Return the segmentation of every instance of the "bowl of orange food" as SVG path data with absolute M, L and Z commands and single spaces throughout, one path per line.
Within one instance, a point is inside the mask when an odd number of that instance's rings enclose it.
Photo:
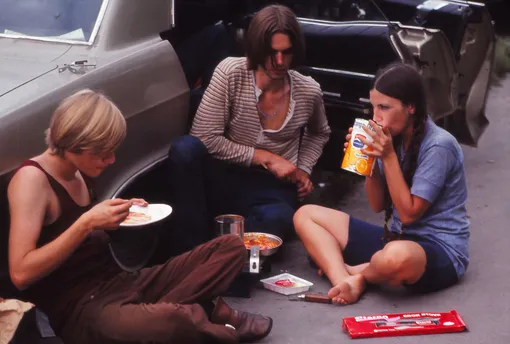
M 277 236 L 272 234 L 257 232 L 244 232 L 244 243 L 248 251 L 253 246 L 259 246 L 261 256 L 270 256 L 277 252 L 279 248 L 283 243 L 283 240 Z

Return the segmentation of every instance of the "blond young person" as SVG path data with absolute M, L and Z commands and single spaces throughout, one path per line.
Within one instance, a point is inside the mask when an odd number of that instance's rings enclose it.
M 66 343 L 201 343 L 212 339 L 222 343 L 236 343 L 240 341 L 252 341 L 267 336 L 273 323 L 270 318 L 234 311 L 220 297 L 214 305 L 211 299 L 226 290 L 244 264 L 246 253 L 242 240 L 235 236 L 223 236 L 160 265 L 143 269 L 134 275 L 123 272 L 115 263 L 108 250 L 108 230 L 116 230 L 128 214 L 129 208 L 133 203 L 146 204 L 144 200 L 111 199 L 98 203 L 94 195 L 91 179 L 100 175 L 115 159 L 115 152 L 126 136 L 126 123 L 119 109 L 102 94 L 89 90 L 82 90 L 63 100 L 52 116 L 47 136 L 48 149 L 43 153 L 23 163 L 10 181 L 8 192 L 10 211 L 9 266 L 12 281 L 26 299 L 34 303 L 49 316 L 51 324 Z

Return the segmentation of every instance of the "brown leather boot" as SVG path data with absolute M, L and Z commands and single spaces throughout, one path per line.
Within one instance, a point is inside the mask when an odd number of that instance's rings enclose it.
M 272 328 L 273 320 L 269 317 L 235 310 L 229 307 L 221 297 L 219 296 L 211 317 L 211 322 L 218 324 L 228 324 L 234 327 L 238 333 L 240 342 L 248 343 L 260 340 L 266 337 L 270 332 Z

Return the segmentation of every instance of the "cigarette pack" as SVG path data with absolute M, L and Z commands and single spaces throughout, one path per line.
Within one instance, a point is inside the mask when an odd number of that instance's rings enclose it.
M 463 320 L 456 310 L 452 310 L 448 312 L 436 313 L 421 312 L 413 313 L 385 314 L 365 316 L 346 317 L 343 320 L 342 328 L 353 338 L 401 336 L 431 334 L 455 332 L 461 332 L 467 329 L 467 327 Z

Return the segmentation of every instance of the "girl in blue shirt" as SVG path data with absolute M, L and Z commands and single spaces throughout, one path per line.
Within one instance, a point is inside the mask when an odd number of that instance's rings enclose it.
M 468 252 L 469 224 L 466 211 L 467 191 L 462 150 L 454 137 L 434 123 L 427 115 L 427 102 L 425 86 L 419 73 L 409 65 L 398 63 L 384 68 L 376 75 L 370 97 L 373 108 L 373 121 L 369 121 L 373 130 L 364 127 L 365 132 L 373 138 L 373 142 L 361 139 L 368 148 L 363 153 L 376 157 L 378 161 L 371 177 L 366 177 L 365 189 L 370 207 L 377 213 L 385 211 L 385 223 L 383 227 L 367 223 L 336 210 L 314 205 L 307 205 L 300 208 L 294 216 L 295 228 L 310 256 L 332 283 L 333 287 L 328 294 L 336 303 L 349 304 L 357 301 L 368 283 L 395 286 L 403 285 L 414 291 L 421 292 L 437 291 L 455 284 L 464 274 L 469 263 Z M 352 127 L 346 137 L 347 143 L 351 137 Z

